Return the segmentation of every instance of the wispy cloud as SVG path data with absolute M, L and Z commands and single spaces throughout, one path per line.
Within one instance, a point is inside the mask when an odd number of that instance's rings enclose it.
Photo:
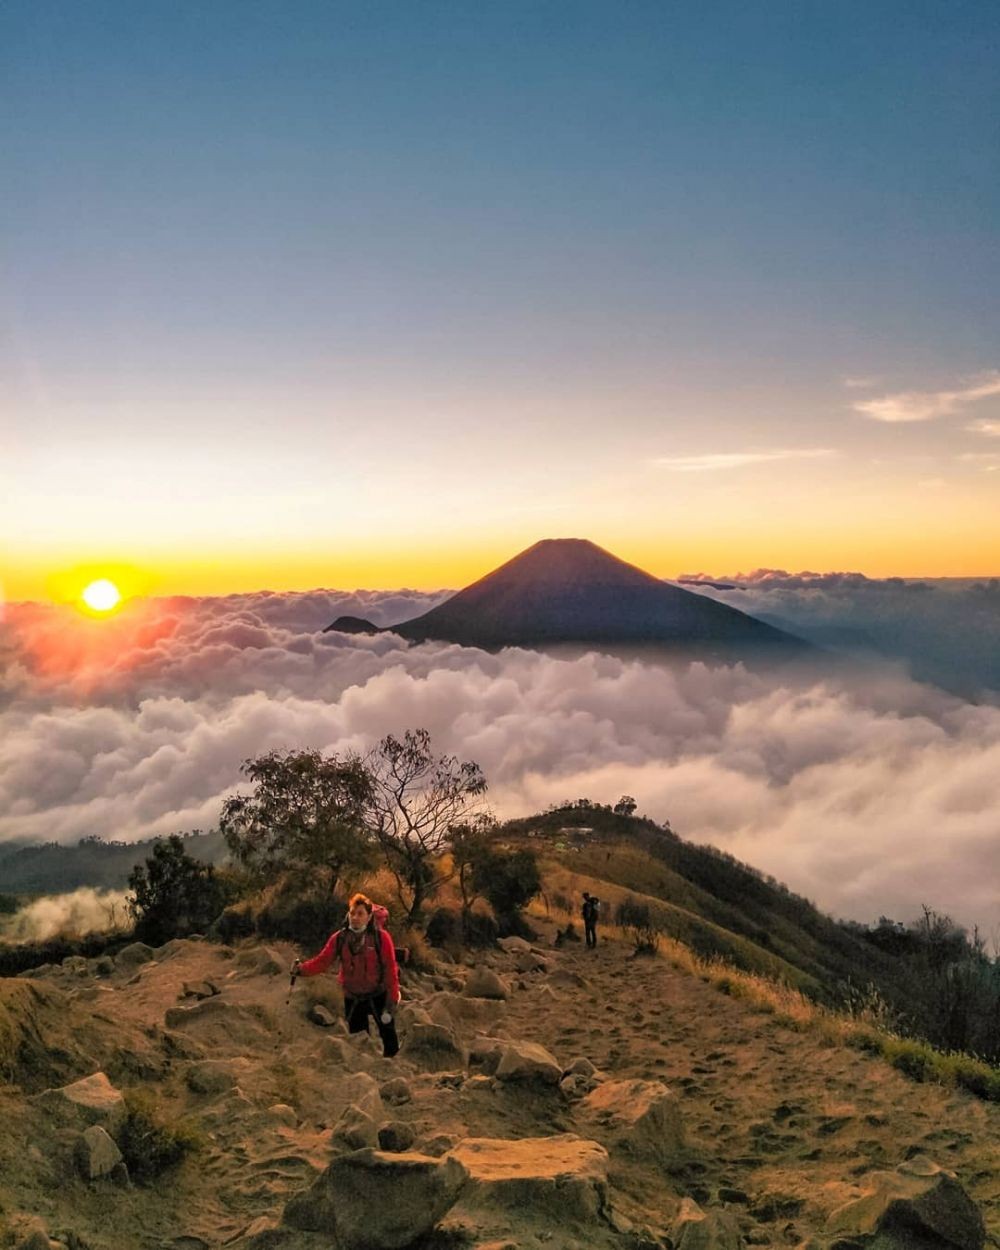
M 976 453 L 972 452 L 958 454 L 957 459 L 962 462 L 978 466 L 985 471 L 992 472 L 1000 468 L 1000 453 L 988 452 Z
M 1000 421 L 996 420 L 980 419 L 969 424 L 965 428 L 970 431 L 993 437 L 1000 437 Z
M 677 471 L 688 472 L 701 472 L 733 469 L 755 464 L 792 459 L 811 459 L 837 456 L 839 452 L 833 449 L 820 448 L 816 449 L 777 449 L 755 452 L 710 453 L 691 456 L 657 457 L 652 463 Z
M 993 396 L 1000 395 L 1000 371 L 992 371 L 976 378 L 968 385 L 960 389 L 929 392 L 914 391 L 900 392 L 869 400 L 859 401 L 852 405 L 853 409 L 873 419 L 888 423 L 899 423 L 923 421 L 953 414 L 965 405 Z
M 879 385 L 880 379 L 876 377 L 847 377 L 843 379 L 844 386 L 851 389 L 868 389 Z

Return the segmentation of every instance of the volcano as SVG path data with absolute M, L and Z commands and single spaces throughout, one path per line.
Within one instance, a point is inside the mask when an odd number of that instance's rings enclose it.
M 356 618 L 339 618 L 326 628 L 343 632 L 393 632 L 413 642 L 444 641 L 490 650 L 513 646 L 543 649 L 574 643 L 612 650 L 655 647 L 726 659 L 760 657 L 799 658 L 815 652 L 808 643 L 729 606 L 661 580 L 583 539 L 549 539 L 540 541 L 425 614 L 382 630 Z

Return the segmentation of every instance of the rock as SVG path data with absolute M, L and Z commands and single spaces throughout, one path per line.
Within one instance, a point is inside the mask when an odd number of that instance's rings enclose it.
M 448 1157 L 463 1164 L 469 1175 L 469 1185 L 462 1205 L 548 1214 L 561 1228 L 568 1222 L 591 1223 L 608 1213 L 608 1154 L 598 1143 L 570 1134 L 516 1140 L 477 1138 L 467 1138 L 456 1145 Z
M 538 971 L 547 972 L 549 968 L 548 961 L 542 956 L 530 950 L 529 952 L 517 955 L 514 960 L 514 967 L 517 972 L 524 974 Z
M 403 1077 L 398 1077 L 384 1083 L 380 1088 L 380 1094 L 383 1102 L 396 1105 L 412 1101 L 412 1091 L 408 1082 Z
M 466 1066 L 467 1054 L 452 1030 L 438 1024 L 416 1024 L 408 1033 L 402 1046 L 402 1053 L 421 1067 L 433 1071 L 447 1070 Z
M 194 997 L 199 1000 L 209 999 L 220 993 L 219 988 L 212 982 L 207 980 L 198 982 L 184 982 L 182 988 L 182 997 Z
M 97 956 L 93 962 L 93 970 L 95 974 L 102 977 L 111 975 L 115 969 L 115 963 L 113 958 L 107 955 Z
M 279 953 L 268 947 L 255 947 L 242 950 L 235 956 L 235 962 L 238 968 L 252 975 L 262 975 L 273 976 L 282 973 L 288 974 L 291 961 L 283 959 Z
M 378 1145 L 380 1150 L 396 1153 L 409 1151 L 413 1145 L 415 1138 L 415 1131 L 411 1125 L 402 1121 L 394 1121 L 382 1126 L 378 1132 Z
M 73 1119 L 89 1125 L 100 1125 L 112 1133 L 123 1123 L 126 1117 L 125 1101 L 120 1091 L 113 1087 L 105 1073 L 99 1072 L 64 1087 L 47 1090 L 35 1097 L 39 1103 L 59 1113 L 70 1113 Z
M 338 1017 L 326 1007 L 318 1003 L 314 1003 L 309 1009 L 307 1016 L 310 1021 L 324 1028 L 335 1027 L 338 1023 Z
M 447 991 L 434 994 L 425 1001 L 430 1021 L 451 1028 L 468 1027 L 480 1033 L 492 1031 L 505 1015 L 506 1005 L 503 1000 L 464 996 Z
M 550 1052 L 537 1043 L 518 1041 L 505 1044 L 495 1075 L 501 1080 L 507 1082 L 534 1082 L 557 1087 L 562 1077 L 562 1069 Z
M 98 1125 L 91 1125 L 77 1141 L 74 1153 L 76 1163 L 85 1178 L 91 1180 L 110 1175 L 122 1161 L 122 1155 L 117 1145 L 105 1129 Z
M 566 969 L 559 968 L 550 974 L 548 981 L 549 985 L 554 988 L 584 988 L 587 984 L 586 979 L 579 974 Z
M 504 1040 L 493 1037 L 480 1035 L 475 1038 L 470 1047 L 469 1054 L 470 1062 L 482 1067 L 489 1074 L 495 1073 L 508 1043 Z
M 398 1250 L 430 1232 L 456 1202 L 469 1176 L 464 1166 L 452 1156 L 440 1161 L 414 1152 L 394 1154 L 365 1149 L 337 1158 L 307 1191 L 288 1202 L 282 1220 L 286 1226 L 330 1235 L 343 1250 Z
M 139 942 L 134 942 L 123 948 L 115 957 L 116 966 L 121 969 L 133 969 L 153 959 L 154 953 L 153 949 L 145 943 Z
M 352 1151 L 379 1146 L 379 1125 L 377 1120 L 357 1105 L 353 1104 L 344 1109 L 333 1128 L 332 1137 L 334 1146 L 343 1146 Z
M 499 1000 L 506 1000 L 508 993 L 507 987 L 497 973 L 485 967 L 479 967 L 472 972 L 465 984 L 464 995 L 471 998 L 481 998 Z
M 471 1092 L 484 1091 L 492 1091 L 494 1087 L 494 1081 L 491 1076 L 484 1074 L 478 1074 L 467 1079 L 464 1083 L 463 1088 L 467 1091 Z
M 64 958 L 61 963 L 62 969 L 76 976 L 81 976 L 89 974 L 90 968 L 86 957 L 78 955 L 71 955 Z
M 185 1075 L 186 1083 L 192 1092 L 208 1095 L 215 1095 L 233 1087 L 237 1082 L 232 1062 L 227 1060 L 206 1060 L 190 1066 Z
M 954 1176 L 924 1156 L 919 1156 L 902 1164 L 895 1171 L 873 1172 L 859 1182 L 867 1190 L 861 1197 L 835 1210 L 828 1219 L 824 1233 L 857 1238 L 862 1244 L 877 1243 L 878 1250 L 923 1250 L 940 1245 L 955 1250 L 981 1250 L 985 1243 L 985 1228 L 981 1213 Z
M 705 1212 L 692 1198 L 683 1198 L 679 1212 L 670 1231 L 670 1242 L 676 1250 L 739 1250 L 742 1242 L 736 1223 L 727 1212 Z
M 497 945 L 508 954 L 523 954 L 530 953 L 532 949 L 530 943 L 521 937 L 515 936 L 511 936 L 498 939 Z
M 298 1117 L 293 1107 L 282 1103 L 276 1103 L 267 1108 L 266 1114 L 273 1120 L 292 1128 L 296 1127 L 298 1123 Z
M 565 1075 L 582 1075 L 586 1077 L 593 1077 L 598 1071 L 595 1065 L 586 1057 L 578 1057 L 569 1066 L 565 1071 Z
M 582 1113 L 609 1132 L 614 1146 L 638 1157 L 664 1164 L 677 1163 L 683 1148 L 683 1133 L 678 1097 L 662 1082 L 633 1079 L 620 1081 L 610 1080 L 600 1084 L 588 1094 L 581 1105 Z

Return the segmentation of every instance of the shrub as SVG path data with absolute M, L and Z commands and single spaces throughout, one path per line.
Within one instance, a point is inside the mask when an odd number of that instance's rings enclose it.
M 630 895 L 618 904 L 615 915 L 616 923 L 627 932 L 635 948 L 636 953 L 654 953 L 658 948 L 662 928 L 654 916 L 649 904 Z
M 133 1090 L 125 1095 L 126 1117 L 117 1136 L 117 1142 L 131 1177 L 138 1180 L 151 1180 L 180 1161 L 187 1154 L 201 1145 L 200 1137 L 184 1122 L 168 1123 L 159 1115 L 154 1098 L 147 1091 Z
M 521 908 L 541 892 L 542 883 L 536 857 L 532 851 L 524 849 L 511 852 L 488 851 L 477 860 L 474 869 L 474 884 L 477 890 L 484 895 L 492 907 L 501 930 L 510 933 L 519 933 L 528 928 L 520 915 Z

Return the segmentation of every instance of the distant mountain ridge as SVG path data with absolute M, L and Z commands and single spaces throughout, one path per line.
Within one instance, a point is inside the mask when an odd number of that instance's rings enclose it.
M 369 622 L 341 616 L 326 629 L 349 633 L 392 632 L 414 642 L 436 640 L 493 650 L 506 646 L 543 647 L 558 644 L 649 646 L 683 649 L 731 660 L 754 654 L 793 658 L 813 652 L 809 643 L 720 602 L 663 581 L 584 539 L 545 539 L 537 543 L 423 615 L 380 630 Z

